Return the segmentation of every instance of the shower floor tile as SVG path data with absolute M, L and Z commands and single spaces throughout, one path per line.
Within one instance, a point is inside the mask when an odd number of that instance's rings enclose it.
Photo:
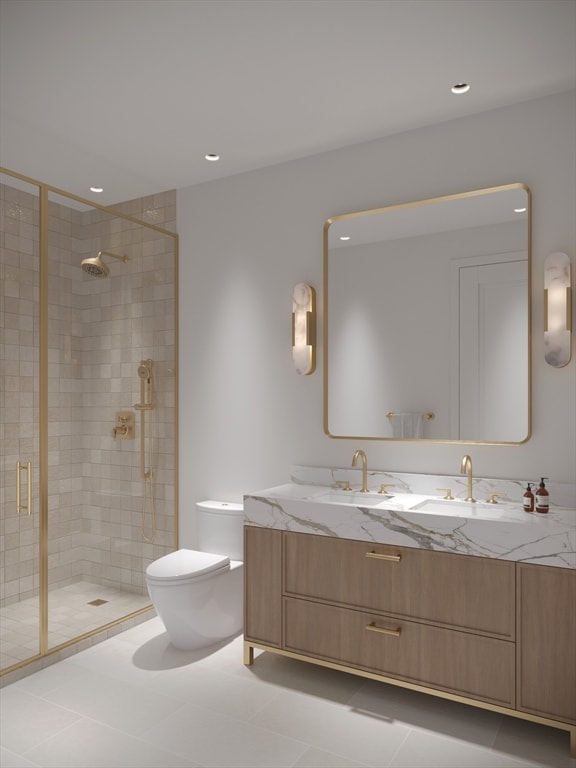
M 149 596 L 125 592 L 118 589 L 81 581 L 49 592 L 48 598 L 49 630 L 48 639 L 49 647 L 54 647 L 123 617 L 150 604 Z M 34 597 L 5 607 L 0 610 L 0 668 L 4 669 L 38 653 L 39 645 L 39 597 Z M 90 605 L 93 600 L 104 601 L 98 605 Z

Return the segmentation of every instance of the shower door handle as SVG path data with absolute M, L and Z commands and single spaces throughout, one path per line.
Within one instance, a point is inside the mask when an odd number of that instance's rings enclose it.
M 17 460 L 16 467 L 16 499 L 17 515 L 22 511 L 27 511 L 27 515 L 31 515 L 32 509 L 32 479 L 31 462 L 29 461 L 25 464 Z M 24 506 L 21 502 L 21 472 L 24 468 L 27 473 L 27 502 Z

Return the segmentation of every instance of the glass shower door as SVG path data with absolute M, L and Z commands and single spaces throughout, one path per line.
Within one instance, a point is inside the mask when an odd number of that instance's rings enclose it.
M 175 385 L 175 238 L 134 219 L 125 219 L 114 210 L 100 210 L 49 189 L 47 230 L 48 248 L 48 330 L 47 334 L 48 392 L 47 434 L 48 438 L 47 603 L 47 644 L 49 652 L 130 616 L 151 610 L 144 577 L 148 563 L 174 549 Z
M 12 671 L 90 636 L 101 635 L 124 620 L 137 621 L 152 613 L 144 579 L 147 564 L 175 549 L 177 542 L 176 511 L 176 349 L 177 235 L 130 215 L 134 205 L 126 203 L 127 213 L 100 208 L 2 168 L 0 175 L 0 637 L 0 675 Z M 174 203 L 170 192 L 142 202 L 144 218 L 171 217 Z
M 40 550 L 39 465 L 39 192 L 36 186 L 4 174 L 0 174 L 0 512 L 0 669 L 14 668 L 40 653 Z

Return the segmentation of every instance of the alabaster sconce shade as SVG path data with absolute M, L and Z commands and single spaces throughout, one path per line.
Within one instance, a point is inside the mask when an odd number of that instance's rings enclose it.
M 571 263 L 567 254 L 559 252 L 548 255 L 545 262 L 544 283 L 544 337 L 545 359 L 548 364 L 554 367 L 563 367 L 568 364 L 571 358 Z
M 294 287 L 293 294 L 292 321 L 292 353 L 294 366 L 298 374 L 305 375 L 313 373 L 315 369 L 316 327 L 315 289 L 304 283 L 299 283 Z

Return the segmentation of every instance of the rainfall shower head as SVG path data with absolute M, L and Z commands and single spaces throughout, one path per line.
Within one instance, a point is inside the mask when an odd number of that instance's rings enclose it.
M 91 276 L 101 278 L 106 278 L 109 274 L 109 268 L 102 259 L 102 256 L 106 255 L 125 263 L 129 260 L 127 256 L 119 256 L 113 253 L 106 251 L 99 251 L 96 257 L 86 258 L 81 263 L 81 268 Z

